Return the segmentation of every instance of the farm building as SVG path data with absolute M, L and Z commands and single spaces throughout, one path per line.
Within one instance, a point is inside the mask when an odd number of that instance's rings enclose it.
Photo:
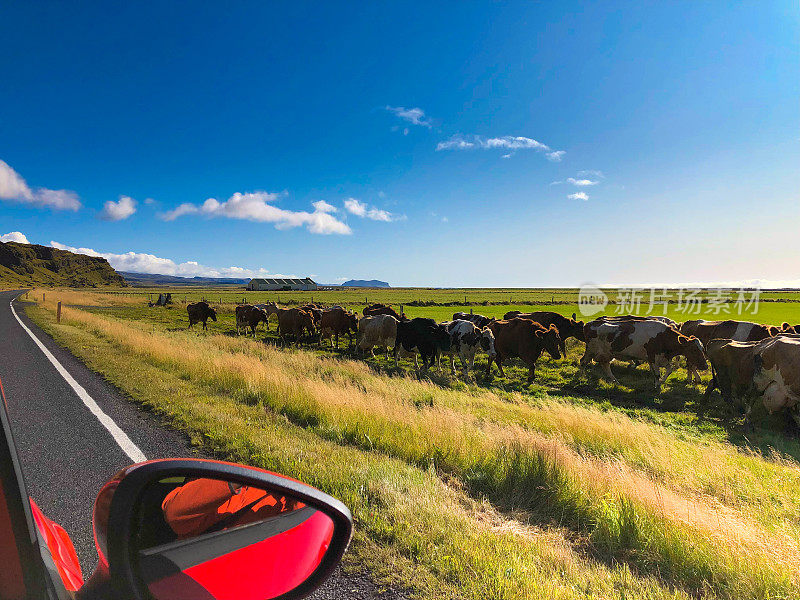
M 318 289 L 318 285 L 310 278 L 297 279 L 299 278 L 253 278 L 247 285 L 247 290 L 258 291 L 279 291 L 283 290 L 304 291 L 313 291 Z

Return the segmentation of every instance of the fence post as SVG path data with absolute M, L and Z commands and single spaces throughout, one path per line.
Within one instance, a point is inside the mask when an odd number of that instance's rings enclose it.
M 60 323 L 61 321 L 62 304 L 61 301 L 58 301 L 57 308 L 57 323 Z

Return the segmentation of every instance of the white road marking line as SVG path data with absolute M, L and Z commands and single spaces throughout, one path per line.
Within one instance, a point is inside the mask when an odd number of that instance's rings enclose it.
M 96 402 L 88 393 L 71 375 L 45 346 L 41 342 L 36 336 L 21 320 L 14 309 L 12 300 L 9 304 L 13 315 L 22 327 L 34 341 L 39 348 L 71 387 L 89 410 L 100 422 L 127 456 L 135 463 L 142 462 L 148 460 L 144 454 L 118 425 L 100 408 Z

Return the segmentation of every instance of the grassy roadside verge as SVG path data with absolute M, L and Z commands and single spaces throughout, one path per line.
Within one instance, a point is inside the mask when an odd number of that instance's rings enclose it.
M 138 325 L 67 309 L 63 324 L 55 325 L 51 311 L 38 308 L 29 312 L 40 325 L 131 396 L 157 410 L 225 456 L 295 475 L 339 496 L 354 509 L 361 533 L 356 553 L 371 561 L 374 554 L 387 560 L 374 568 L 387 574 L 403 563 L 409 570 L 400 579 L 413 582 L 426 597 L 476 597 L 519 598 L 545 594 L 556 597 L 662 597 L 682 594 L 680 588 L 705 597 L 796 597 L 797 584 L 788 571 L 748 544 L 717 548 L 719 540 L 699 533 L 696 527 L 662 515 L 643 498 L 631 493 L 636 474 L 594 457 L 581 456 L 570 444 L 500 420 L 487 423 L 459 406 L 470 394 L 451 392 L 439 407 L 440 394 L 408 379 L 379 377 L 346 361 L 324 361 L 311 353 L 264 350 L 249 341 L 142 330 Z M 595 553 L 612 565 L 608 567 L 575 551 L 574 536 L 588 536 Z M 572 532 L 565 535 L 559 528 L 543 532 L 530 523 L 552 521 L 555 512 Z M 506 518 L 483 498 L 505 508 L 524 509 L 533 516 L 527 520 Z M 631 567 L 655 577 L 634 575 Z M 553 430 L 570 428 L 551 422 Z M 173 388 L 157 389 L 171 380 Z

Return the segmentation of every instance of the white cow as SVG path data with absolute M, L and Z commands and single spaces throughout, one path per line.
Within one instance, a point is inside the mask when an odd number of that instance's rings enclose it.
M 397 334 L 397 319 L 390 315 L 377 315 L 361 318 L 358 323 L 358 336 L 357 347 L 359 351 L 363 352 L 369 350 L 374 358 L 374 347 L 385 347 L 388 355 L 388 349 L 395 346 Z

